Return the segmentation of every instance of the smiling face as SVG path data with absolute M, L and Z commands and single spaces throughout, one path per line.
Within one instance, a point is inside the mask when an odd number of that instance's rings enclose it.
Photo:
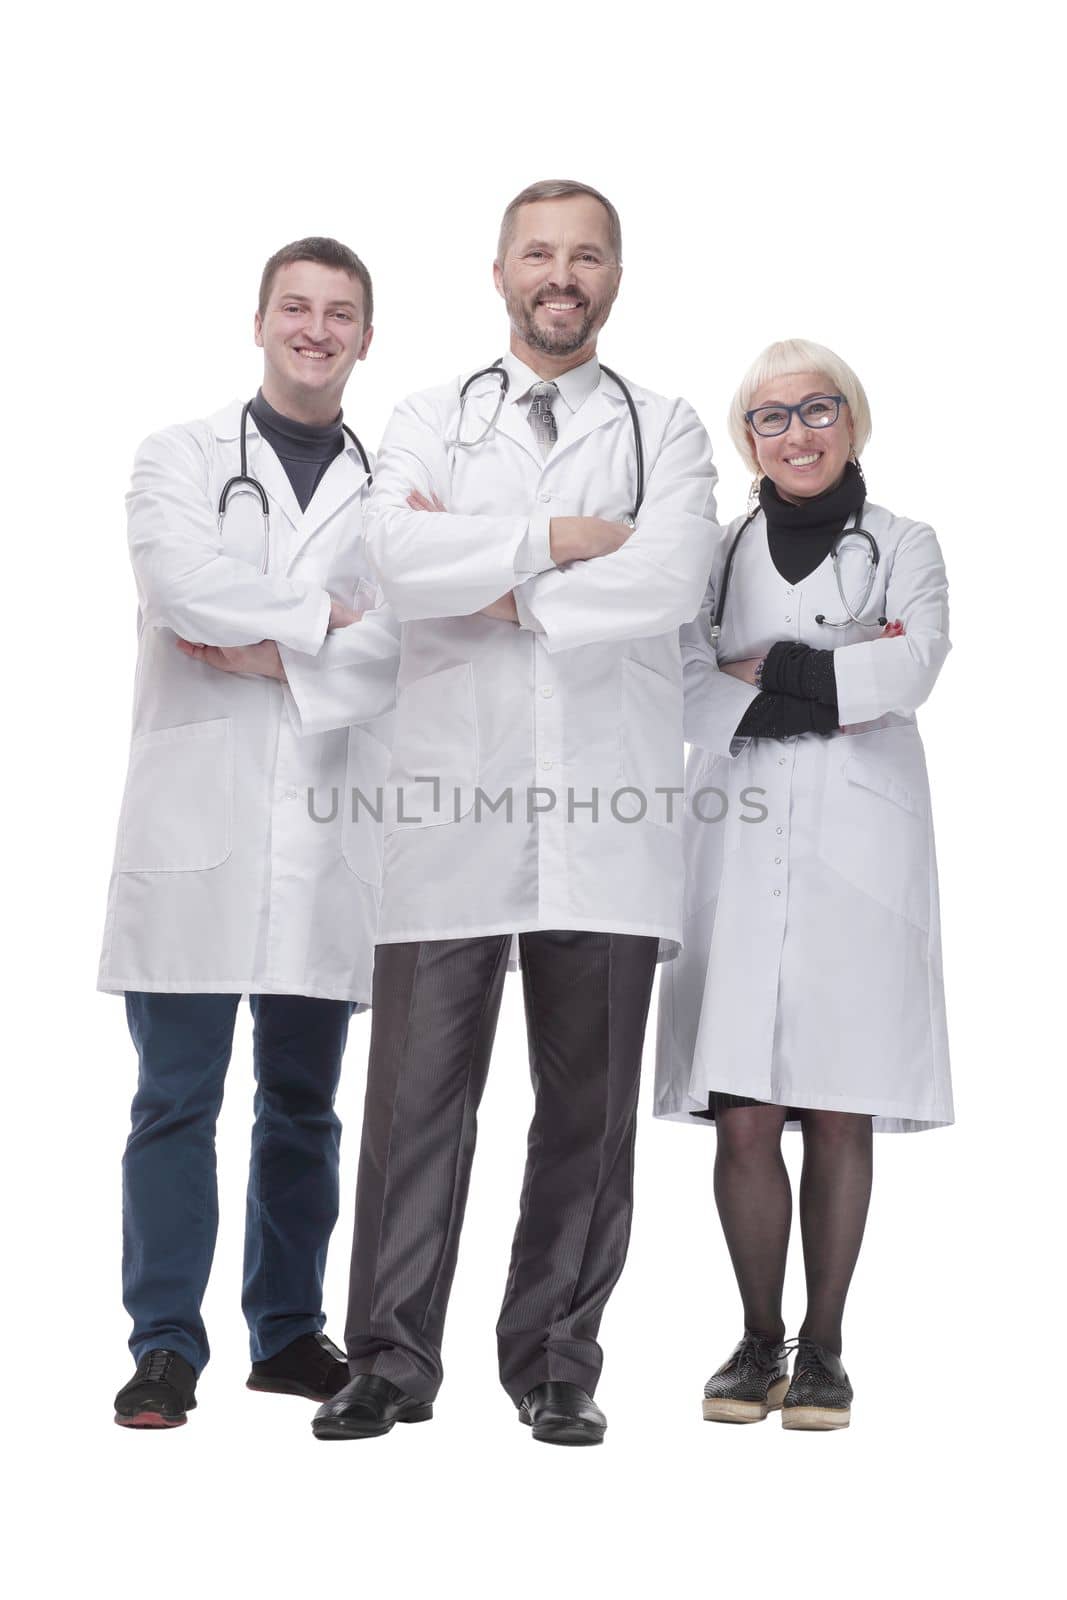
M 311 424 L 328 423 L 338 414 L 346 381 L 356 362 L 366 356 L 374 330 L 365 326 L 362 285 L 344 270 L 305 260 L 279 267 L 272 284 L 266 310 L 255 318 L 255 341 L 264 351 L 263 393 L 268 402 L 283 414 Z
M 749 425 L 753 445 L 761 471 L 772 481 L 783 498 L 794 502 L 815 496 L 834 486 L 844 473 L 852 442 L 853 425 L 848 407 L 842 403 L 836 422 L 827 427 L 808 426 L 793 412 L 786 432 L 768 438 L 757 434 Z M 822 374 L 809 372 L 790 375 L 770 380 L 756 391 L 749 402 L 748 410 L 771 405 L 796 405 L 815 397 L 835 394 L 839 392 Z
M 611 247 L 608 215 L 602 203 L 588 195 L 528 203 L 519 209 L 503 261 L 494 264 L 494 281 L 507 306 L 512 328 L 512 351 L 541 376 L 554 376 L 586 361 L 595 353 L 596 337 L 607 318 L 618 290 L 622 269 Z

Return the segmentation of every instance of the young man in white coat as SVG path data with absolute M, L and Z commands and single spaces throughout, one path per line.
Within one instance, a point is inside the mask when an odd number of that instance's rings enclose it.
M 240 999 L 251 998 L 257 1087 L 247 1203 L 243 1305 L 251 1337 L 251 1388 L 325 1398 L 348 1379 L 340 1352 L 323 1333 L 322 1284 L 327 1245 L 337 1215 L 339 1125 L 333 1105 L 350 1016 L 368 1005 L 380 888 L 380 833 L 352 825 L 345 797 L 350 786 L 371 787 L 384 777 L 398 657 L 398 628 L 387 607 L 357 612 L 376 593 L 363 554 L 362 518 L 371 465 L 339 409 L 347 379 L 372 342 L 372 288 L 366 269 L 355 253 L 332 239 L 310 238 L 278 251 L 264 269 L 254 335 L 264 355 L 262 388 L 252 401 L 151 436 L 138 451 L 127 505 L 130 549 L 140 605 L 132 742 L 100 967 L 99 988 L 122 995 L 141 1068 L 123 1166 L 123 1287 L 137 1372 L 116 1398 L 116 1422 L 135 1428 L 183 1424 L 210 1349 L 200 1310 L 214 1251 L 217 1217 L 214 1135 Z M 338 730 L 337 704 L 361 727 Z
M 716 539 L 710 442 L 690 405 L 626 385 L 597 363 L 597 338 L 620 286 L 622 238 L 615 208 L 585 184 L 535 184 L 506 208 L 494 273 L 511 321 L 510 351 L 474 378 L 418 394 L 398 407 L 385 436 L 367 522 L 368 554 L 402 627 L 399 697 L 386 820 L 385 876 L 347 1329 L 352 1381 L 315 1415 L 318 1438 L 367 1438 L 429 1416 L 442 1377 L 441 1340 L 472 1161 L 477 1117 L 513 935 L 520 948 L 535 1104 L 517 1234 L 497 1333 L 502 1384 L 537 1439 L 560 1444 L 600 1443 L 607 1423 L 592 1397 L 602 1365 L 597 1326 L 626 1254 L 631 1217 L 633 1140 L 642 1040 L 657 957 L 676 953 L 682 921 L 682 708 L 678 629 L 698 610 Z

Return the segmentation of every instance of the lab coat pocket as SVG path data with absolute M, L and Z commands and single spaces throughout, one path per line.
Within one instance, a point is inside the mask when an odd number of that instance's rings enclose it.
M 386 785 L 390 757 L 388 747 L 362 726 L 351 726 L 348 733 L 341 839 L 342 855 L 348 867 L 360 880 L 375 888 L 380 886 L 382 877 L 383 825 Z
M 125 872 L 187 872 L 212 869 L 227 860 L 232 848 L 233 776 L 232 728 L 229 717 L 142 733 L 133 739 L 120 827 L 117 870 Z
M 622 662 L 622 768 L 625 785 L 639 791 L 646 805 L 645 816 L 661 826 L 672 827 L 680 821 L 683 809 L 682 797 L 684 754 L 681 686 L 636 658 L 625 657 Z M 678 791 L 671 796 L 660 791 L 667 789 Z M 635 807 L 640 808 L 635 796 L 631 797 Z
M 472 809 L 479 768 L 477 725 L 472 663 L 466 662 L 414 679 L 399 690 L 393 750 L 395 761 L 390 773 L 386 812 L 386 831 L 439 825 L 459 819 Z
M 822 860 L 853 885 L 891 911 L 925 931 L 930 925 L 930 837 L 925 799 L 872 759 L 857 753 L 847 756 L 840 770 L 840 786 L 829 776 L 820 825 L 818 851 Z

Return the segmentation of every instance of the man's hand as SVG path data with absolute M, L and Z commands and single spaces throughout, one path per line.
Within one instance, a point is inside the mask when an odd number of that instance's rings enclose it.
M 331 632 L 358 622 L 361 618 L 363 612 L 356 612 L 342 602 L 331 597 L 331 608 L 327 631 Z
M 628 524 L 595 517 L 557 517 L 549 520 L 550 552 L 553 562 L 558 566 L 570 561 L 591 559 L 618 551 L 634 530 Z M 518 621 L 513 592 L 509 592 L 481 610 L 480 614 L 501 620 Z M 407 495 L 407 503 L 411 509 L 426 512 L 443 512 L 447 509 L 435 492 L 428 498 L 416 489 Z
M 551 556 L 557 566 L 571 561 L 592 559 L 613 553 L 623 546 L 634 530 L 628 523 L 611 521 L 595 517 L 553 517 L 549 523 Z
M 904 635 L 906 630 L 904 624 L 901 620 L 898 619 L 892 622 L 888 622 L 877 637 L 884 638 L 896 638 Z
M 429 500 L 418 491 L 412 490 L 407 497 L 407 503 L 411 509 L 430 512 L 444 512 L 446 508 L 435 492 Z
M 549 520 L 550 551 L 553 562 L 558 566 L 570 561 L 591 559 L 616 552 L 634 531 L 628 523 L 611 521 L 595 517 L 556 517 Z M 443 512 L 447 509 L 435 492 L 429 498 L 413 489 L 406 498 L 410 509 L 427 512 Z M 488 615 L 502 615 L 494 608 L 501 605 L 506 596 L 482 613 Z M 508 620 L 515 620 L 514 613 L 507 612 Z
M 479 614 L 500 620 L 505 620 L 518 623 L 518 614 L 513 591 L 509 591 L 486 607 L 482 608 Z
M 285 670 L 275 640 L 266 640 L 248 646 L 222 647 L 192 643 L 178 636 L 176 641 L 179 649 L 189 657 L 224 672 L 265 677 L 287 682 Z

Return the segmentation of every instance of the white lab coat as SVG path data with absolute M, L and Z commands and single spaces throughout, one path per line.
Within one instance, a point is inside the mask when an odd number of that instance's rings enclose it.
M 492 435 L 471 450 L 449 449 L 458 424 L 459 381 L 412 397 L 399 405 L 386 431 L 367 514 L 367 550 L 382 587 L 402 624 L 401 665 L 386 834 L 381 942 L 551 929 L 607 930 L 659 937 L 661 958 L 675 954 L 681 933 L 683 740 L 679 629 L 700 607 L 716 537 L 710 441 L 690 405 L 633 387 L 646 450 L 647 494 L 633 535 L 616 554 L 557 568 L 549 555 L 549 518 L 568 514 L 620 519 L 633 507 L 636 455 L 626 401 L 604 375 L 573 417 L 558 405 L 559 439 L 543 462 L 521 405 L 505 403 Z M 482 379 L 469 393 L 463 437 L 474 438 L 487 427 L 497 402 L 498 382 Z M 515 586 L 523 626 L 475 614 Z M 440 496 L 448 514 L 412 512 L 405 501 L 411 488 Z
M 779 1104 L 872 1114 L 880 1131 L 910 1131 L 953 1121 L 941 961 L 937 878 L 927 773 L 914 711 L 929 695 L 949 648 L 947 586 L 939 545 L 931 528 L 867 504 L 862 521 L 881 546 L 878 579 L 866 615 L 902 619 L 907 632 L 897 639 L 880 639 L 876 629 L 829 629 L 813 619 L 844 617 L 829 558 L 798 584 L 788 584 L 771 562 L 762 512 L 742 536 L 730 580 L 718 656 L 725 662 L 759 656 L 781 638 L 835 651 L 841 734 L 747 741 L 741 749 L 731 736 L 756 690 L 718 669 L 708 630 L 727 549 L 743 518 L 732 524 L 720 543 L 701 616 L 684 630 L 686 736 L 692 746 L 687 769 L 685 950 L 660 985 L 655 1113 L 689 1122 L 714 1089 Z M 850 547 L 842 554 L 842 582 L 855 610 L 862 580 L 862 556 Z
M 261 573 L 265 533 L 258 501 L 244 494 L 233 499 L 220 537 L 216 511 L 223 482 L 239 472 L 239 401 L 207 420 L 169 428 L 147 439 L 137 454 L 127 506 L 130 550 L 139 598 L 138 647 L 131 750 L 99 969 L 99 987 L 106 991 L 277 993 L 369 1002 L 381 873 L 381 829 L 353 821 L 349 790 L 383 782 L 395 693 L 400 630 L 384 605 L 327 637 L 330 595 L 351 603 L 360 580 L 372 582 L 362 547 L 362 508 L 367 476 L 351 444 L 330 465 L 303 515 L 280 462 L 248 417 L 248 467 L 270 497 L 269 571 Z M 176 648 L 175 634 L 206 644 L 235 645 L 275 639 L 290 683 L 230 674 L 188 658 Z M 336 729 L 340 709 L 360 727 Z

